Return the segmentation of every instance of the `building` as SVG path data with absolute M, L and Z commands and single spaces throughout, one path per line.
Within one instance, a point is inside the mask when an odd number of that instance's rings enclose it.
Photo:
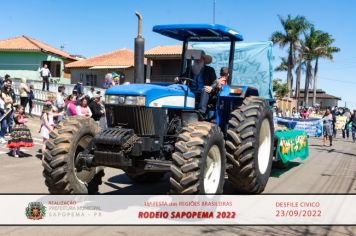
M 145 52 L 145 57 L 147 61 L 146 80 L 153 82 L 173 82 L 174 78 L 180 74 L 182 47 L 181 45 L 174 45 L 172 46 L 158 46 L 149 50 Z
M 66 66 L 67 64 L 77 60 L 69 54 L 37 40 L 24 35 L 18 37 L 2 40 L 0 40 L 0 76 L 3 76 L 8 73 L 13 78 L 26 78 L 29 80 L 42 80 L 39 71 L 43 64 L 47 64 L 55 81 L 62 83 L 70 83 L 70 73 Z
M 115 72 L 119 74 L 125 74 L 125 82 L 134 82 L 134 52 L 128 49 L 121 49 L 119 50 L 108 53 L 77 61 L 67 65 L 71 72 L 71 82 L 76 83 L 79 81 L 83 81 L 84 85 L 92 86 L 103 87 L 105 76 L 108 73 Z
M 316 103 L 323 109 L 330 107 L 338 106 L 338 101 L 342 99 L 341 98 L 328 94 L 324 91 L 320 89 L 317 89 L 316 94 Z M 313 90 L 309 90 L 308 99 L 308 103 L 307 105 L 308 107 L 313 105 Z M 298 104 L 301 106 L 303 106 L 304 102 L 304 90 L 301 90 L 300 93 L 298 100 Z

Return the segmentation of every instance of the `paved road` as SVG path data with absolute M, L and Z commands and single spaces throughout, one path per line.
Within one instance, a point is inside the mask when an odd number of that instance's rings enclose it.
M 287 170 L 273 169 L 271 176 L 264 193 L 356 193 L 356 144 L 337 137 L 332 147 L 323 147 L 321 139 L 310 139 L 310 157 L 304 161 L 293 161 Z M 41 227 L 37 228 L 31 227 L 0 227 L 0 235 L 41 235 L 50 232 L 54 235 L 77 235 L 140 235 L 144 234 L 149 235 L 165 234 L 170 235 L 199 235 L 203 234 L 214 235 L 218 233 L 224 235 L 343 235 L 356 235 L 356 227 L 346 226 L 333 227 L 329 226 L 321 227 L 302 226 L 270 227 L 207 226 L 189 227 L 151 227 L 144 226 L 140 227 Z M 28 153 L 30 157 L 22 158 L 14 158 L 7 155 L 8 150 L 0 145 L 0 164 L 1 168 L 0 193 L 48 193 L 43 181 L 41 161 L 36 155 L 41 143 L 41 139 L 38 133 L 39 122 L 35 119 L 29 123 L 35 142 L 35 147 L 24 151 Z M 101 193 L 121 194 L 126 193 L 144 193 L 151 194 L 167 192 L 169 187 L 167 177 L 157 184 L 143 185 L 134 184 L 119 170 L 107 168 L 103 185 L 99 187 Z M 231 186 L 226 184 L 224 192 L 233 193 Z

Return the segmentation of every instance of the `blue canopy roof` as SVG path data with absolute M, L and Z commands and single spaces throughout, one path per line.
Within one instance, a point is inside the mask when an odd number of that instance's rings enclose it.
M 158 25 L 153 27 L 153 31 L 174 39 L 182 41 L 187 40 L 192 41 L 215 42 L 241 41 L 243 40 L 242 35 L 235 30 L 225 26 L 217 24 L 173 24 L 171 25 Z

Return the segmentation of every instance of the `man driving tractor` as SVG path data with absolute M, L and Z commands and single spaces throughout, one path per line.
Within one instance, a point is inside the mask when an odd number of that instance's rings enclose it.
M 210 98 L 220 90 L 222 85 L 225 85 L 228 77 L 228 68 L 225 67 L 221 68 L 220 75 L 221 77 L 217 80 L 216 74 L 214 68 L 208 66 L 212 61 L 212 56 L 208 55 L 203 51 L 201 51 L 201 58 L 193 60 L 193 65 L 187 68 L 186 72 L 181 76 L 192 79 L 187 83 L 191 90 L 196 94 L 200 95 L 200 99 L 199 103 L 198 110 L 203 116 L 205 116 Z M 178 82 L 179 80 L 177 77 L 176 81 Z

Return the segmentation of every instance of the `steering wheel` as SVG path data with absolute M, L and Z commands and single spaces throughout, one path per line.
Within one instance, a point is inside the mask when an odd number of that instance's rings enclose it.
M 179 80 L 176 80 L 180 82 L 188 81 L 193 82 L 194 80 L 190 78 L 184 77 L 177 77 L 175 78 Z

